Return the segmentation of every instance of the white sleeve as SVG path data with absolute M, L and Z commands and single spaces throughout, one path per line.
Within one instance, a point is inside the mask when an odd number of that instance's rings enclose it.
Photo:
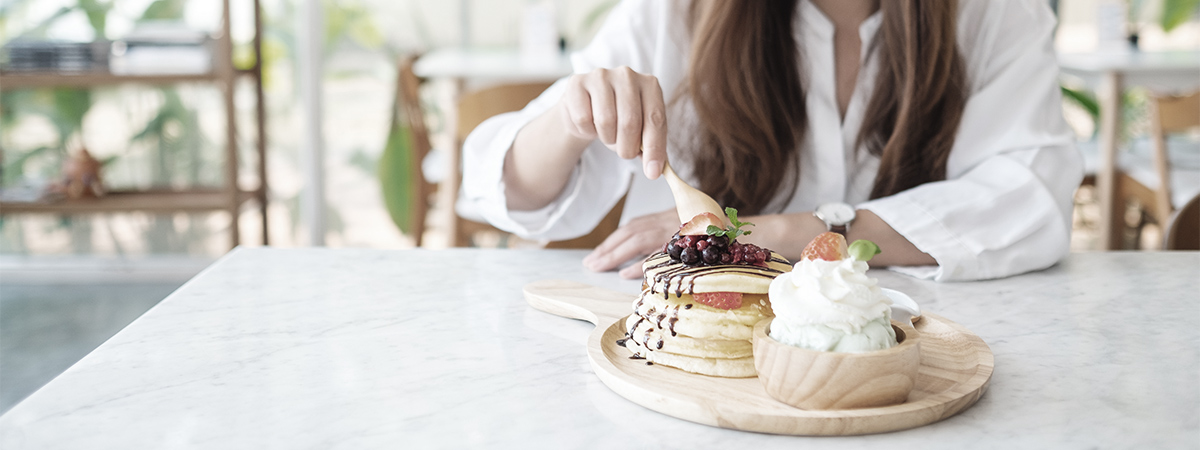
M 640 161 L 632 163 L 621 159 L 597 140 L 589 145 L 570 177 L 562 193 L 546 207 L 532 211 L 515 211 L 508 208 L 503 175 L 505 158 L 518 132 L 531 121 L 555 105 L 565 90 L 565 79 L 561 79 L 520 111 L 498 115 L 483 122 L 468 137 L 463 145 L 464 170 L 462 187 L 463 199 L 493 226 L 528 239 L 563 240 L 581 236 L 591 231 L 625 193 Z M 613 68 L 625 65 L 645 74 L 651 72 L 657 33 L 655 29 L 661 22 L 665 3 L 651 0 L 627 0 L 616 6 L 589 45 L 571 57 L 574 73 L 586 73 L 598 67 Z
M 1042 1 L 986 2 L 1001 12 L 992 11 L 973 48 L 962 50 L 967 62 L 971 89 L 948 165 L 947 180 L 926 184 L 891 196 L 863 203 L 860 208 L 872 211 L 921 250 L 936 258 L 938 267 L 891 268 L 915 276 L 945 281 L 999 278 L 1052 266 L 1069 251 L 1073 195 L 1083 176 L 1082 158 L 1074 146 L 1074 136 L 1062 117 L 1057 64 L 1052 44 L 1054 19 Z

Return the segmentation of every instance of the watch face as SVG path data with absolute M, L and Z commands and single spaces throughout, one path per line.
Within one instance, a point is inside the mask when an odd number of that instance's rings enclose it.
M 844 225 L 854 220 L 856 213 L 853 207 L 844 203 L 829 203 L 819 206 L 816 212 L 821 219 L 832 225 Z

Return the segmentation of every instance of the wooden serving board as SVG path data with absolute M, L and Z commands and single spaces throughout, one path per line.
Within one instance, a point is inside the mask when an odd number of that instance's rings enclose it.
M 994 367 L 994 357 L 986 343 L 961 325 L 934 314 L 925 313 L 915 326 L 922 336 L 921 361 L 915 388 L 905 403 L 884 407 L 844 410 L 809 411 L 792 407 L 769 397 L 757 378 L 722 378 L 693 374 L 663 365 L 647 365 L 644 360 L 631 360 L 629 351 L 615 342 L 624 337 L 623 320 L 631 311 L 634 296 L 572 281 L 547 280 L 528 284 L 524 290 L 526 300 L 534 308 L 564 317 L 586 320 L 597 325 L 587 344 L 589 361 L 600 380 L 618 394 L 649 409 L 678 418 L 717 427 L 766 433 L 796 435 L 855 435 L 901 430 L 933 423 L 951 416 L 973 405 L 987 388 Z

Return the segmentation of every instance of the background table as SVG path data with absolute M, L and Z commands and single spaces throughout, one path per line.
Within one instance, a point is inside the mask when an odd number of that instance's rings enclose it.
M 939 284 L 875 270 L 883 285 L 910 293 L 926 308 L 972 329 L 992 347 L 996 369 L 989 389 L 977 405 L 940 423 L 890 434 L 839 438 L 809 438 L 754 434 L 699 425 L 652 412 L 614 394 L 591 373 L 584 346 L 592 325 L 535 311 L 524 303 L 521 286 L 535 280 L 561 277 L 635 294 L 639 283 L 581 269 L 582 251 L 443 250 L 430 251 L 238 249 L 214 264 L 117 335 L 0 418 L 0 449 L 58 448 L 291 448 L 868 448 L 1195 448 L 1200 432 L 1200 258 L 1200 253 L 1076 253 L 1053 269 L 1003 280 Z
M 1121 131 L 1122 94 L 1127 87 L 1143 87 L 1162 93 L 1178 93 L 1200 88 L 1200 51 L 1152 52 L 1129 51 L 1123 52 L 1060 54 L 1058 58 L 1062 73 L 1079 79 L 1098 91 L 1100 103 L 1099 144 L 1099 164 L 1096 175 L 1096 186 L 1100 213 L 1099 228 L 1101 250 L 1119 249 L 1122 237 L 1119 229 L 1113 225 L 1114 221 L 1123 220 L 1119 214 L 1116 196 L 1117 147 Z

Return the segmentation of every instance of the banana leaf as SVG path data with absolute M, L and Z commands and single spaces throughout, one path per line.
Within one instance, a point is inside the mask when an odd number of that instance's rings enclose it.
M 1065 87 L 1061 87 L 1062 95 L 1087 111 L 1094 121 L 1099 120 L 1100 108 L 1096 99 L 1089 93 L 1083 90 L 1077 90 Z
M 420 162 L 414 161 L 412 143 L 411 129 L 407 126 L 403 125 L 394 117 L 389 132 L 386 145 L 380 158 L 377 167 L 383 201 L 391 219 L 404 234 L 413 233 L 413 218 L 412 211 L 415 201 L 414 183 L 411 182 L 411 176 L 415 172 L 414 165 Z
M 1162 14 L 1160 20 L 1160 24 L 1164 32 L 1169 32 L 1179 25 L 1185 22 L 1194 15 L 1198 7 L 1200 7 L 1200 0 L 1164 0 L 1162 7 Z
M 182 20 L 184 11 L 185 4 L 183 0 L 156 0 L 143 11 L 142 15 L 137 22 L 169 20 Z

